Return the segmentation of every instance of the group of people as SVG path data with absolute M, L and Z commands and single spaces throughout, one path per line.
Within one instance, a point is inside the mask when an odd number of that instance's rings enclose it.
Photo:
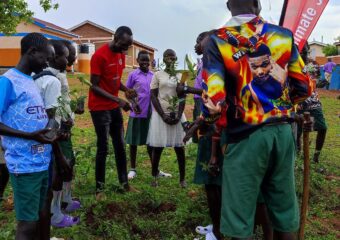
M 17 66 L 9 70 L 0 77 L 0 124 L 1 146 L 1 158 L 5 159 L 6 167 L 1 159 L 0 188 L 1 201 L 9 178 L 10 178 L 14 196 L 14 204 L 17 223 L 16 239 L 50 239 L 50 226 L 61 227 L 69 227 L 79 223 L 79 217 L 74 217 L 68 214 L 75 211 L 81 207 L 81 202 L 73 198 L 71 188 L 73 176 L 73 168 L 75 161 L 71 137 L 71 129 L 74 123 L 74 113 L 70 105 L 70 92 L 66 75 L 66 67 L 72 65 L 76 59 L 76 49 L 70 42 L 62 40 L 49 40 L 39 33 L 29 33 L 21 41 L 21 58 Z M 74 112 L 82 113 L 82 109 L 78 109 Z
M 129 180 L 137 177 L 136 163 L 138 146 L 146 145 L 151 164 L 152 186 L 158 187 L 158 177 L 171 177 L 171 175 L 158 169 L 164 147 L 174 147 L 179 167 L 179 185 L 185 189 L 185 144 L 191 137 L 198 145 L 194 182 L 204 185 L 212 224 L 207 226 L 198 226 L 195 230 L 209 240 L 223 239 L 223 235 L 238 239 L 252 239 L 255 224 L 262 225 L 264 239 L 291 240 L 299 227 L 299 214 L 295 189 L 294 174 L 295 146 L 292 125 L 296 118 L 296 106 L 303 103 L 313 92 L 313 82 L 306 72 L 304 63 L 294 43 L 292 33 L 288 30 L 266 22 L 260 17 L 261 5 L 260 0 L 228 0 L 227 5 L 233 16 L 222 28 L 201 33 L 197 38 L 196 53 L 204 56 L 199 63 L 194 87 L 189 87 L 186 82 L 186 76 L 175 69 L 177 58 L 175 50 L 167 49 L 163 54 L 164 69 L 154 73 L 149 69 L 151 60 L 147 51 L 140 51 L 137 58 L 139 68 L 130 73 L 125 86 L 121 80 L 125 64 L 125 53 L 132 44 L 133 36 L 131 29 L 123 26 L 116 30 L 114 40 L 96 51 L 91 60 L 91 83 L 88 106 L 97 138 L 95 175 L 96 183 L 96 197 L 99 201 L 104 197 L 106 161 L 110 135 L 113 145 L 119 182 L 126 191 L 139 192 L 129 184 Z M 70 129 L 74 121 L 74 114 L 68 105 L 66 117 L 59 112 L 60 98 L 69 103 L 69 90 L 65 73 L 67 65 L 72 65 L 75 59 L 74 47 L 66 41 L 49 41 L 39 33 L 30 33 L 21 40 L 21 59 L 18 65 L 0 77 L 0 132 L 7 168 L 0 164 L 1 173 L 8 169 L 13 189 L 16 215 L 18 222 L 16 239 L 32 239 L 39 235 L 43 239 L 49 239 L 49 223 L 59 228 L 79 224 L 79 218 L 65 214 L 81 207 L 80 202 L 72 198 L 71 191 L 72 169 L 74 162 Z M 193 93 L 195 102 L 193 123 L 187 120 L 184 113 L 186 97 Z M 121 109 L 131 112 L 125 137 Z M 125 143 L 129 144 L 131 168 L 128 173 Z M 1 178 L 0 195 L 9 177 Z M 317 163 L 321 148 L 317 149 L 314 157 Z M 125 93 L 125 99 L 119 97 L 119 90 Z M 60 124 L 69 126 L 68 130 L 59 127 Z

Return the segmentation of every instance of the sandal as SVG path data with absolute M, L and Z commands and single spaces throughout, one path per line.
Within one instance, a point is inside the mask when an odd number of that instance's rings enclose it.
M 195 230 L 198 234 L 205 235 L 206 235 L 211 232 L 212 232 L 213 228 L 213 225 L 211 224 L 205 227 L 201 226 L 197 226 Z
M 71 227 L 71 226 L 79 224 L 80 220 L 80 218 L 78 217 L 73 217 L 68 215 L 64 215 L 63 220 L 61 222 L 57 223 L 51 221 L 51 225 L 54 227 L 61 228 Z
M 81 209 L 81 205 L 80 201 L 74 200 L 72 200 L 72 203 L 63 202 L 62 204 L 63 210 L 64 210 L 69 213 L 72 212 L 73 212 L 79 209 L 80 207 Z

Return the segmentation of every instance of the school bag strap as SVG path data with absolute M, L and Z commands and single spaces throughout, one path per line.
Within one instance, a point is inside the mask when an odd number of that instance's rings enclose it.
M 33 80 L 36 80 L 44 76 L 51 76 L 56 77 L 51 71 L 45 70 L 41 72 L 40 73 L 33 76 Z

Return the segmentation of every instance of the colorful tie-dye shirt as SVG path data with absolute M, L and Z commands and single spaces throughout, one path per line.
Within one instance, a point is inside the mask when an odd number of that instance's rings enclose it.
M 294 113 L 293 105 L 302 101 L 312 94 L 312 82 L 303 72 L 304 64 L 294 44 L 292 33 L 286 29 L 264 22 L 259 16 L 252 20 L 240 26 L 221 28 L 211 35 L 205 47 L 203 62 L 204 67 L 203 77 L 207 87 L 207 95 L 215 105 L 225 100 L 228 105 L 227 116 L 227 133 L 235 139 L 245 136 L 262 124 L 273 122 L 290 120 Z M 209 112 L 208 104 L 205 112 Z

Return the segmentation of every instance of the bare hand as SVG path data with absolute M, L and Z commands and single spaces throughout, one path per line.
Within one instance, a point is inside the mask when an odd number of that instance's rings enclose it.
M 133 89 L 129 89 L 125 91 L 125 95 L 127 99 L 131 99 L 139 97 L 138 96 L 137 92 Z
M 314 128 L 314 117 L 310 117 L 310 119 L 308 120 L 304 119 L 303 124 L 303 131 L 306 132 L 312 132 Z
M 215 114 L 219 114 L 221 111 L 222 110 L 220 105 L 219 104 L 215 105 L 212 101 L 210 97 L 206 94 L 202 94 L 202 99 L 205 106 L 206 107 L 208 108 L 210 114 L 215 115 Z
M 174 119 L 167 115 L 168 114 L 163 114 L 162 117 L 163 120 L 166 124 L 173 125 L 172 122 L 173 124 Z
M 71 133 L 69 132 L 63 132 L 59 131 L 58 134 L 58 140 L 65 141 L 69 139 L 70 139 L 71 135 Z
M 129 103 L 126 101 L 122 99 L 120 99 L 119 102 L 119 107 L 123 109 L 125 112 L 129 111 L 133 110 L 132 109 Z
M 176 117 L 176 118 L 172 120 L 172 124 L 170 125 L 175 125 L 179 123 L 180 119 L 181 118 Z
M 200 125 L 199 125 L 195 122 L 191 124 L 190 125 L 186 131 L 186 134 L 184 138 L 183 137 L 183 142 L 185 143 L 189 141 L 190 139 L 191 138 L 192 138 L 197 131 Z
M 284 70 L 279 64 L 278 64 L 273 60 L 272 59 L 272 64 L 273 68 L 271 69 L 270 74 L 273 78 L 281 83 L 282 86 L 284 84 L 286 80 L 288 75 L 287 66 L 286 66 Z

